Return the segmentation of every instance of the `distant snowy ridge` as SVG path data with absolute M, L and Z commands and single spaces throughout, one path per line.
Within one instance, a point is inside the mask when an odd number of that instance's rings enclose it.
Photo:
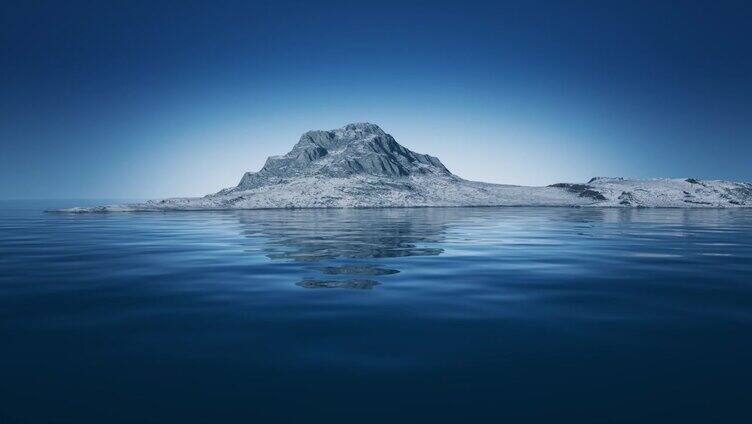
M 260 172 L 246 172 L 238 185 L 200 198 L 174 198 L 134 204 L 65 209 L 64 212 L 93 212 L 297 208 L 418 207 L 445 206 L 584 206 L 607 207 L 752 207 L 752 184 L 717 180 L 673 179 L 629 180 L 621 178 L 594 178 L 583 184 L 560 183 L 545 187 L 512 186 L 468 181 L 453 174 L 435 157 L 414 152 L 404 147 L 377 125 L 369 123 L 354 123 L 335 130 L 306 132 L 288 154 L 268 158 Z

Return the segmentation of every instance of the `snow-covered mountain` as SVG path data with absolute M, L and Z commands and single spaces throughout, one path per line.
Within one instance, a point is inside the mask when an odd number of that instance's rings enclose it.
M 236 191 L 247 190 L 271 184 L 276 184 L 283 180 L 308 176 L 321 176 L 333 178 L 344 178 L 360 175 L 397 178 L 415 175 L 451 175 L 438 158 L 413 152 L 400 145 L 391 135 L 387 134 L 377 125 L 368 123 L 356 123 L 331 131 L 309 131 L 304 134 L 290 152 L 285 155 L 269 157 L 261 170 L 257 173 L 247 172 L 237 187 L 230 189 Z
M 354 123 L 335 130 L 305 132 L 290 152 L 282 156 L 269 157 L 261 171 L 245 173 L 238 185 L 200 198 L 174 198 L 135 204 L 68 209 L 69 212 L 148 211 L 223 209 L 362 207 L 491 206 L 586 206 L 619 207 L 752 207 L 752 184 L 716 180 L 676 179 L 629 180 L 621 178 L 594 178 L 583 184 L 560 183 L 545 187 L 529 187 L 484 183 L 465 180 L 453 174 L 435 157 L 414 152 L 404 147 L 377 125 L 369 123 Z

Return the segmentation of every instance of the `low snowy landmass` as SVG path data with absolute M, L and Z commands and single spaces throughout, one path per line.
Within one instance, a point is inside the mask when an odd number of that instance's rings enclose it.
M 426 207 L 437 206 L 585 206 L 608 207 L 752 207 L 752 184 L 717 180 L 675 179 L 635 180 L 597 177 L 583 184 L 560 183 L 544 187 L 532 187 L 492 184 L 465 180 L 451 173 L 436 157 L 416 153 L 402 146 L 375 124 L 357 123 L 329 131 L 308 131 L 287 155 L 269 157 L 260 172 L 247 172 L 237 186 L 198 198 L 172 198 L 141 203 L 65 209 L 64 212 L 98 212 L 294 208 Z

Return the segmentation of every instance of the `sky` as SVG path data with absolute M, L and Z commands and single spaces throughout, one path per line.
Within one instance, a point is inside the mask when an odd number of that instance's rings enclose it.
M 103 198 L 137 199 L 203 195 L 237 184 L 245 171 L 258 171 L 268 156 L 287 153 L 306 130 L 338 128 L 350 122 L 373 121 L 413 151 L 435 155 L 454 173 L 468 179 L 511 184 L 544 185 L 559 182 L 583 182 L 594 176 L 657 177 L 661 176 L 752 181 L 752 2 L 570 1 L 476 2 L 176 1 L 2 2 L 0 11 L 0 199 Z

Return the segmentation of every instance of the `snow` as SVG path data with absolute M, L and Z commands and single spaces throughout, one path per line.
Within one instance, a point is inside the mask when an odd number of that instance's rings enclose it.
M 752 184 L 718 180 L 674 179 L 635 180 L 599 177 L 582 184 L 557 184 L 546 187 L 512 186 L 469 181 L 453 175 L 436 157 L 416 153 L 405 148 L 374 124 L 360 123 L 329 131 L 308 131 L 287 155 L 271 157 L 259 172 L 245 174 L 238 185 L 201 198 L 175 198 L 149 201 L 144 203 L 66 209 L 61 211 L 74 213 L 97 212 L 250 209 L 273 208 L 322 208 L 512 206 L 627 207 L 671 207 L 675 208 L 752 207 Z

